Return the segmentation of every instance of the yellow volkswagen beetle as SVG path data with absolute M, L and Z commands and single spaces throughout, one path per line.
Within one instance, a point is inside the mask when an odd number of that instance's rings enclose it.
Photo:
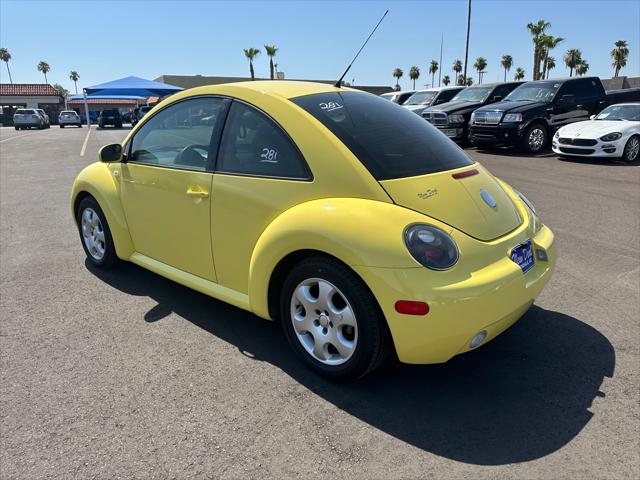
M 439 363 L 484 344 L 513 324 L 531 305 L 548 280 L 555 261 L 554 235 L 539 219 L 533 206 L 524 196 L 496 178 L 430 124 L 404 108 L 367 93 L 310 82 L 260 81 L 194 88 L 175 95 L 157 105 L 121 143 L 101 148 L 100 161 L 83 169 L 73 185 L 71 207 L 88 260 L 97 267 L 110 268 L 117 259 L 129 261 L 193 289 L 282 324 L 291 346 L 309 367 L 329 377 L 356 378 L 373 371 L 392 350 L 405 363 Z

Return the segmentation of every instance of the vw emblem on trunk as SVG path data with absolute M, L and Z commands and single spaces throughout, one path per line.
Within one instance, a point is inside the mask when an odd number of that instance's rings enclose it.
M 493 196 L 486 190 L 485 189 L 481 189 L 480 191 L 480 195 L 484 201 L 489 207 L 494 208 L 497 206 L 497 203 Z

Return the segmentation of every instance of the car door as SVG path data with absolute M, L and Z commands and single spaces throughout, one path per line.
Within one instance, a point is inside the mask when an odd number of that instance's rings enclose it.
M 178 269 L 208 280 L 215 281 L 216 277 L 211 246 L 210 202 L 211 198 L 213 158 L 217 149 L 221 129 L 229 100 L 217 97 L 198 97 L 173 104 L 157 112 L 139 129 L 129 143 L 127 156 L 121 167 L 121 188 L 122 202 L 134 247 L 137 252 Z
M 578 106 L 579 93 L 578 84 L 578 80 L 571 80 L 562 85 L 554 98 L 551 117 L 551 125 L 556 129 L 564 125 L 583 119 L 584 113 Z
M 234 100 L 229 111 L 220 145 L 213 182 L 212 217 L 214 257 L 219 284 L 239 292 L 247 293 L 250 262 L 255 245 L 266 228 L 280 213 L 308 199 L 311 186 L 312 175 L 299 150 L 285 132 L 272 118 L 250 105 Z

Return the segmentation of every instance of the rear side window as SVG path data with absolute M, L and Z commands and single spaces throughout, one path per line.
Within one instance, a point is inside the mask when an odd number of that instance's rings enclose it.
M 435 101 L 434 104 L 440 104 L 449 102 L 459 91 L 460 90 L 452 89 L 450 90 L 445 90 L 440 92 Z
M 216 170 L 222 173 L 227 173 L 282 178 L 305 179 L 312 178 L 307 167 L 299 152 L 287 135 L 267 116 L 251 106 L 234 101 L 231 106 L 224 130 L 217 162 Z
M 291 99 L 298 105 L 315 117 L 346 145 L 371 173 L 376 179 L 381 180 L 416 176 L 463 167 L 474 163 L 461 149 L 428 122 L 406 109 L 370 94 L 346 91 L 316 94 Z

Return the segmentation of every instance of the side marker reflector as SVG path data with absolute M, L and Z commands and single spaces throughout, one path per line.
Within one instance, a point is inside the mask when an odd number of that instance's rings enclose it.
M 395 303 L 395 308 L 398 313 L 412 315 L 425 315 L 429 312 L 429 308 L 428 304 L 424 302 L 412 301 L 404 301 L 402 300 Z
M 477 169 L 472 169 L 470 170 L 469 170 L 452 174 L 452 178 L 457 179 L 459 179 L 469 177 L 480 173 Z

